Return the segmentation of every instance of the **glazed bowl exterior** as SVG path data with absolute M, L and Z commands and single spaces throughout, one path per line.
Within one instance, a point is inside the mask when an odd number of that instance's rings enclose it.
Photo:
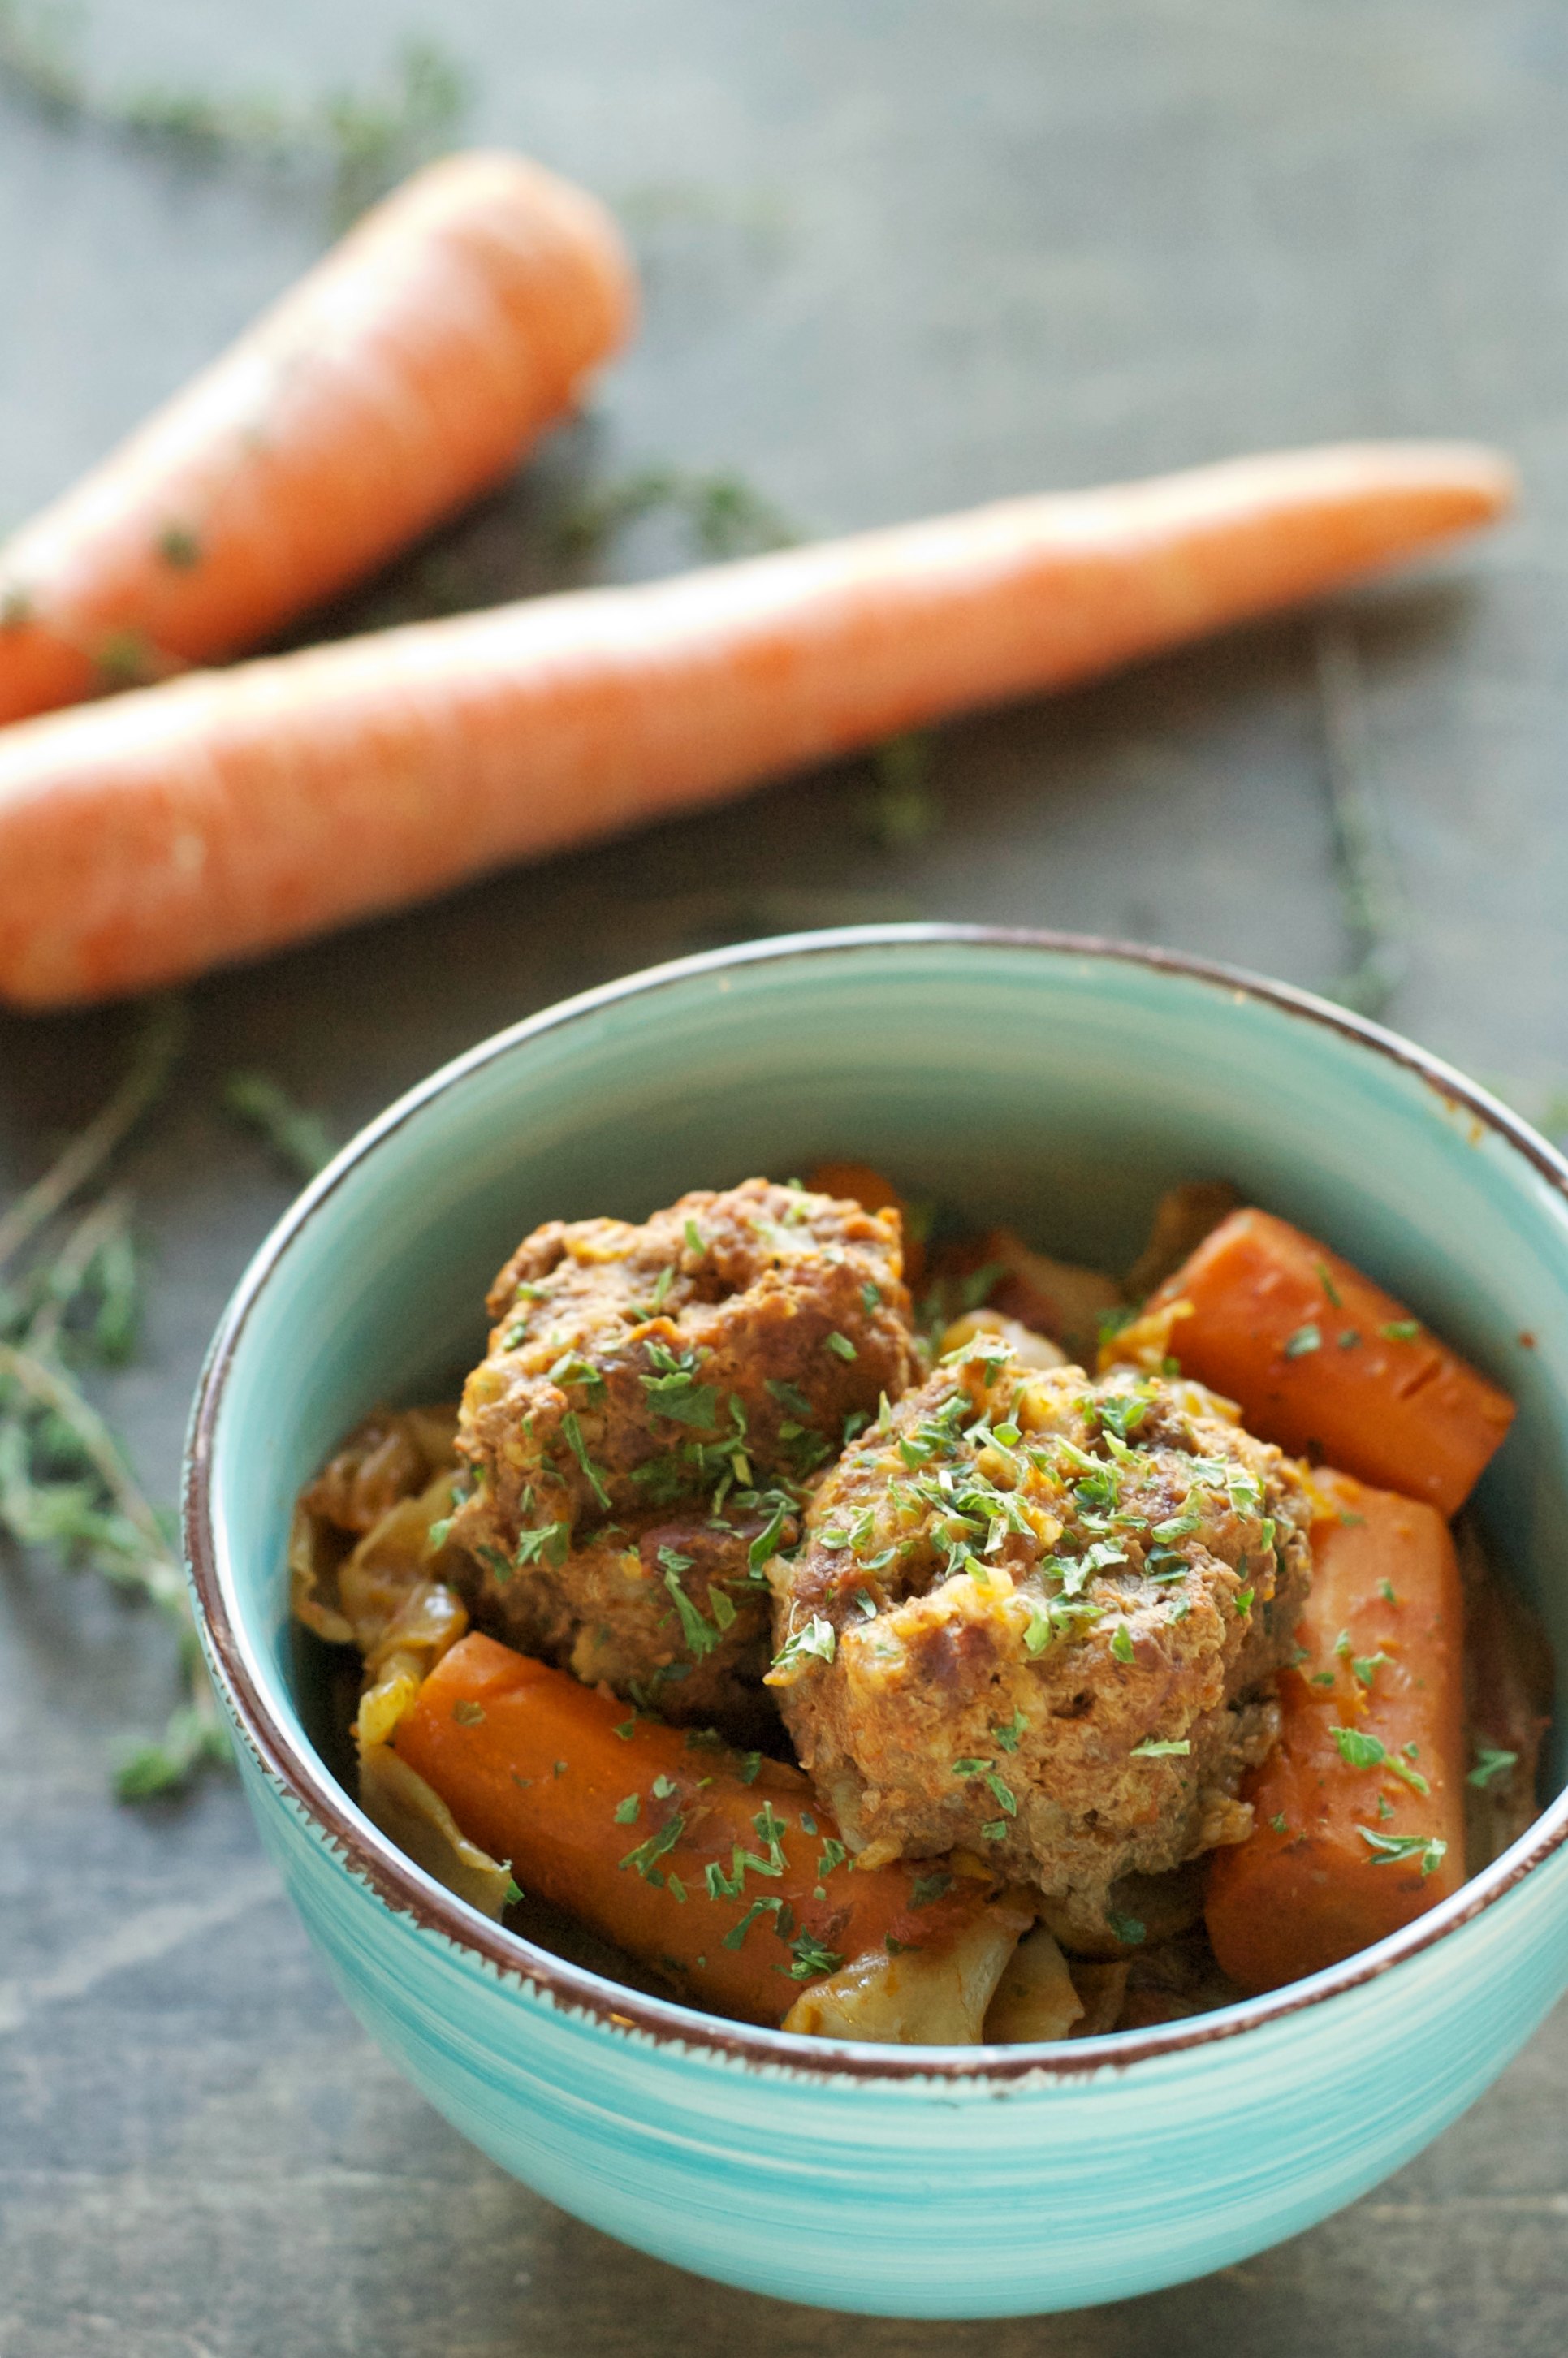
M 1519 1421 L 1479 1494 L 1487 1525 L 1568 1660 L 1568 1167 L 1503 1109 L 1406 1044 L 1285 989 L 1159 954 L 1055 937 L 905 926 L 795 938 L 687 961 L 575 1000 L 481 1045 L 409 1095 L 341 1153 L 265 1245 L 223 1320 L 198 1397 L 187 1483 L 187 1538 L 204 1636 L 260 1832 L 337 1986 L 375 2039 L 459 2129 L 519 2180 L 620 2239 L 710 2277 L 801 2301 L 901 2316 L 982 2317 L 1100 2302 L 1199 2275 L 1309 2226 L 1411 2158 L 1486 2088 L 1568 1985 L 1568 1804 L 1561 1796 L 1507 1857 L 1407 1931 L 1328 1974 L 1196 2021 L 1048 2049 L 909 2050 L 828 2045 L 748 2028 L 629 1992 L 488 1923 L 439 1889 L 382 1837 L 328 1772 L 300 1717 L 287 1628 L 285 1554 L 291 1498 L 341 1434 L 379 1399 L 418 1397 L 481 1352 L 485 1284 L 521 1234 L 546 1217 L 644 1213 L 690 1187 L 794 1174 L 831 1154 L 890 1166 L 909 1191 L 1015 1224 L 1061 1255 L 1126 1265 L 1161 1187 L 1182 1176 L 1221 1174 L 1361 1262 L 1517 1395 Z

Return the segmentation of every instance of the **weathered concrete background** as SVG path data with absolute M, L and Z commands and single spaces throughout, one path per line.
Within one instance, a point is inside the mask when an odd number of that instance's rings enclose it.
M 1529 492 L 1522 523 L 1422 584 L 1379 589 L 1337 610 L 1359 664 L 1365 776 L 1392 850 L 1409 957 L 1389 1018 L 1558 1123 L 1568 1049 L 1562 925 L 1568 840 L 1558 783 L 1568 737 L 1568 19 L 1542 0 L 968 0 L 778 3 L 445 0 L 438 20 L 360 0 L 98 0 L 83 38 L 99 81 L 312 93 L 373 74 L 404 33 L 434 34 L 474 75 L 473 132 L 532 148 L 623 208 L 648 286 L 645 334 L 595 409 L 520 485 L 339 619 L 550 579 L 541 520 L 579 485 L 654 461 L 736 470 L 807 530 L 841 528 L 1026 488 L 1086 482 L 1282 442 L 1375 432 L 1481 435 L 1519 456 Z M 1476 2111 L 1391 2185 L 1298 2243 L 1192 2288 L 1076 2317 L 976 2328 L 861 2324 L 748 2300 L 626 2254 L 500 2179 L 387 2070 L 325 1986 L 224 1783 L 167 1812 L 128 1813 L 106 1799 L 105 1761 L 168 1706 L 162 1643 L 90 1582 L 5 1561 L 0 1676 L 0 2351 L 5 2358 L 427 2358 L 737 2347 L 979 2358 L 1556 2358 L 1568 2343 L 1568 2017 L 1559 2017 Z M 928 914 L 1106 930 L 1198 949 L 1325 988 L 1350 957 L 1333 863 L 1315 621 L 1205 649 L 1084 696 L 951 730 L 935 749 L 939 825 L 903 849 L 879 839 L 870 772 L 847 767 L 202 987 L 184 1077 L 130 1161 L 153 1258 L 149 1334 L 110 1402 L 152 1487 L 170 1496 L 191 1380 L 222 1299 L 289 1190 L 215 1109 L 223 1073 L 263 1065 L 344 1133 L 449 1052 L 566 991 L 686 946 L 807 923 Z M 324 237 L 319 191 L 141 154 L 0 98 L 0 524 L 59 488 L 288 280 Z M 29 1176 L 118 1068 L 124 1016 L 0 1023 L 0 1184 Z M 680 561 L 674 530 L 650 525 L 611 554 L 622 570 Z

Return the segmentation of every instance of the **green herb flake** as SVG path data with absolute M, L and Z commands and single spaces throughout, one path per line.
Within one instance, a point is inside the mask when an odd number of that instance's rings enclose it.
M 1384 1834 L 1358 1825 L 1357 1830 L 1369 1845 L 1378 1863 L 1419 1857 L 1423 1880 L 1437 1870 L 1446 1854 L 1447 1843 L 1441 1838 L 1418 1834 L 1401 1835 Z
M 1390 1580 L 1385 1577 L 1379 1585 L 1378 1593 L 1382 1599 L 1390 1606 L 1397 1606 L 1398 1599 Z
M 1027 1726 L 1025 1714 L 1020 1706 L 1015 1712 L 1011 1721 L 1001 1725 L 994 1725 L 990 1731 L 999 1746 L 1003 1751 L 1011 1753 L 1017 1750 L 1020 1740 Z
M 640 1814 L 641 1805 L 641 1796 L 633 1791 L 622 1799 L 617 1805 L 613 1814 L 615 1823 L 619 1824 L 630 1824 L 635 1823 Z
M 676 1847 L 685 1829 L 684 1814 L 676 1810 L 662 1827 L 647 1837 L 645 1841 L 622 1857 L 619 1864 L 622 1870 L 631 1866 L 645 1880 L 661 1881 L 654 1863 Z
M 460 1698 L 452 1707 L 450 1717 L 457 1724 L 463 1726 L 472 1726 L 484 1723 L 485 1714 L 481 1705 L 469 1698 Z
M 701 1257 L 705 1255 L 707 1249 L 694 1218 L 687 1217 L 684 1226 L 684 1237 L 687 1247 L 695 1255 Z
M 1235 1606 L 1238 1616 L 1245 1617 L 1250 1614 L 1255 1597 L 1255 1588 L 1249 1586 L 1238 1591 L 1235 1600 Z
M 1324 1293 L 1332 1306 L 1338 1308 L 1342 1306 L 1341 1299 L 1327 1264 L 1320 1259 L 1315 1265 Z
M 1516 1752 L 1491 1747 L 1481 1747 L 1478 1750 L 1476 1765 L 1469 1772 L 1466 1781 L 1473 1788 L 1483 1790 L 1497 1779 L 1517 1765 L 1519 1756 Z
M 766 1897 L 754 1899 L 738 1923 L 723 1936 L 723 1946 L 732 1951 L 740 1951 L 751 1926 L 765 1914 L 772 1913 L 777 1919 L 788 1904 L 777 1897 Z
M 1287 1339 L 1283 1347 L 1283 1357 L 1292 1360 L 1317 1351 L 1322 1347 L 1322 1336 L 1320 1327 L 1314 1323 L 1308 1322 L 1297 1328 Z
M 923 1908 L 933 1904 L 943 1897 L 952 1887 L 953 1877 L 946 1868 L 937 1868 L 928 1875 L 915 1877 L 912 1886 L 910 1904 L 912 1908 Z
M 1282 1812 L 1272 1817 L 1269 1822 L 1271 1830 L 1277 1834 L 1283 1836 L 1288 1832 L 1287 1820 Z
M 1130 1630 L 1125 1623 L 1118 1624 L 1110 1640 L 1110 1650 L 1117 1659 L 1125 1664 L 1130 1664 L 1135 1660 L 1135 1649 Z
M 1130 1757 L 1136 1758 L 1148 1758 L 1189 1756 L 1191 1751 L 1191 1739 L 1159 1740 L 1151 1738 L 1143 1741 L 1132 1748 Z
M 568 1412 L 561 1419 L 562 1434 L 586 1479 L 596 1500 L 601 1509 L 608 1510 L 612 1503 L 604 1483 L 601 1472 L 589 1455 L 576 1412 Z
M 1337 1337 L 1337 1346 L 1342 1349 L 1352 1349 L 1359 1347 L 1363 1338 L 1359 1331 L 1354 1328 L 1346 1328 L 1340 1332 Z
M 860 1291 L 862 1305 L 867 1314 L 871 1315 L 881 1304 L 882 1300 L 881 1290 L 874 1281 L 866 1281 Z
M 772 1667 L 774 1671 L 786 1670 L 816 1660 L 829 1664 L 834 1660 L 837 1649 L 837 1633 L 832 1624 L 822 1617 L 814 1615 L 802 1628 L 792 1634 L 773 1659 Z
M 846 1963 L 843 1955 L 828 1947 L 808 1932 L 802 1931 L 790 1945 L 791 1962 L 790 1977 L 803 1982 L 837 1972 Z
M 1379 1334 L 1386 1339 L 1396 1341 L 1412 1341 L 1419 1337 L 1421 1331 L 1420 1322 L 1413 1319 L 1404 1319 L 1386 1323 L 1379 1327 Z
M 1351 1768 L 1361 1768 L 1384 1766 L 1390 1758 L 1382 1740 L 1372 1734 L 1344 1726 L 1336 1726 L 1332 1732 L 1336 1747 L 1343 1761 Z
M 1135 1946 L 1141 1945 L 1147 1938 L 1145 1923 L 1134 1918 L 1108 1910 L 1107 1921 L 1114 1936 L 1125 1945 Z

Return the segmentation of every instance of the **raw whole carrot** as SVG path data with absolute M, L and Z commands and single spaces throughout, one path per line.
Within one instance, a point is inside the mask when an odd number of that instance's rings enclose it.
M 1248 1428 L 1292 1451 L 1336 1464 L 1369 1482 L 1428 1501 L 1446 1517 L 1457 1511 L 1508 1432 L 1515 1412 L 1509 1398 L 1422 1326 L 1406 1307 L 1325 1246 L 1272 1215 L 1247 1207 L 1222 1222 L 1150 1299 L 1146 1314 L 1152 1321 L 1178 1304 L 1191 1305 L 1171 1326 L 1170 1348 L 1185 1372 L 1239 1403 Z M 1134 1327 L 1117 1339 L 1118 1350 L 1136 1347 Z
M 662 1968 L 697 2002 L 748 2020 L 777 2025 L 808 1982 L 890 1941 L 909 1949 L 944 1943 L 975 1920 L 996 1887 L 983 1874 L 967 1878 L 928 1863 L 858 1870 L 800 1770 L 758 1755 L 745 1756 L 639 1716 L 629 1707 L 480 1634 L 462 1639 L 432 1671 L 396 1732 L 395 1751 L 438 1792 L 468 1838 L 510 1867 L 521 1886 L 569 1912 L 633 1955 Z
M 593 199 L 535 165 L 504 153 L 470 153 L 428 168 L 376 208 L 274 308 L 78 485 L 0 547 L 0 721 L 241 651 L 359 575 L 504 475 L 527 442 L 571 404 L 586 373 L 625 339 L 633 308 L 630 268 L 615 227 Z
M 1222 1969 L 1249 1992 L 1272 1988 L 1325 1967 L 1381 1939 L 1455 1890 L 1465 1877 L 1463 1608 L 1458 1568 L 1447 1524 L 1432 1508 L 1325 1470 L 1314 1475 L 1313 1585 L 1299 1633 L 1305 1658 L 1280 1674 L 1281 1741 L 1242 1790 L 1255 1810 L 1254 1831 L 1243 1844 L 1213 1854 L 1205 1909 L 1211 1942 Z
M 28 722 L 0 741 L 0 998 L 40 1007 L 146 988 L 436 892 L 476 873 L 736 793 L 761 780 L 965 708 L 1063 686 L 1323 590 L 1498 516 L 1509 504 L 1512 480 L 1500 460 L 1467 447 L 1394 445 L 1330 449 L 1235 461 L 1139 484 L 1033 499 L 628 588 L 576 591 L 262 661 L 223 675 L 175 681 L 75 713 Z

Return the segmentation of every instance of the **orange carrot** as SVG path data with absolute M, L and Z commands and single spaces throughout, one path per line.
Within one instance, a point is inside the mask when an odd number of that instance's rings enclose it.
M 221 676 L 175 681 L 87 711 L 29 722 L 0 741 L 0 998 L 42 1007 L 149 987 L 436 892 L 478 872 L 708 801 L 954 711 L 1065 685 L 1323 590 L 1498 515 L 1509 503 L 1511 477 L 1499 460 L 1465 447 L 1388 444 L 1238 460 L 1141 484 L 1024 501 L 628 588 L 571 592 L 260 662 Z
M 1324 1470 L 1314 1476 L 1313 1585 L 1299 1633 L 1305 1659 L 1280 1675 L 1281 1742 L 1242 1789 L 1257 1813 L 1247 1842 L 1213 1854 L 1206 1909 L 1211 1943 L 1222 1969 L 1248 1990 L 1270 1989 L 1323 1968 L 1384 1937 L 1458 1888 L 1465 1875 L 1463 1610 L 1458 1568 L 1448 1527 L 1433 1509 Z
M 538 167 L 508 154 L 473 153 L 429 168 L 383 203 L 245 335 L 82 481 L 0 547 L 0 720 L 6 721 L 251 646 L 502 478 L 527 442 L 570 405 L 586 373 L 625 339 L 633 306 L 630 269 L 614 226 L 592 199 Z
M 777 2025 L 807 1982 L 888 1942 L 913 1949 L 946 1942 L 974 1920 L 995 1888 L 989 1878 L 956 1877 L 928 1862 L 857 1870 L 800 1770 L 758 1755 L 742 1756 L 654 1722 L 563 1673 L 476 1633 L 460 1641 L 429 1675 L 396 1732 L 395 1750 L 438 1793 L 469 1839 L 503 1861 L 526 1890 L 567 1910 L 633 1955 L 664 1968 L 698 2002 L 752 2021 Z
M 1150 1300 L 1146 1314 L 1152 1321 L 1176 1304 L 1191 1305 L 1171 1326 L 1170 1347 L 1186 1373 L 1239 1402 L 1248 1428 L 1292 1451 L 1332 1461 L 1368 1481 L 1428 1501 L 1447 1517 L 1456 1512 L 1509 1431 L 1515 1411 L 1509 1397 L 1421 1326 L 1408 1309 L 1329 1249 L 1271 1215 L 1249 1207 L 1224 1220 Z M 1116 1342 L 1124 1350 L 1138 1330 L 1129 1328 Z

